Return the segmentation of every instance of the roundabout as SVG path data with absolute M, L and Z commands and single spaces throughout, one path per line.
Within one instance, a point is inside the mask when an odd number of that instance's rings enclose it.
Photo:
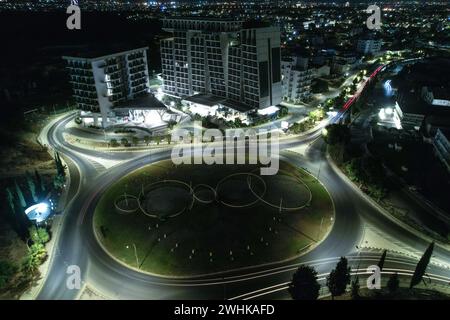
M 93 222 L 97 238 L 104 250 L 123 264 L 143 272 L 165 276 L 189 277 L 212 274 L 295 259 L 319 244 L 332 228 L 334 215 L 332 200 L 323 186 L 313 177 L 304 171 L 285 162 L 281 162 L 279 175 L 262 177 L 254 173 L 260 168 L 256 165 L 225 166 L 221 165 L 174 165 L 169 159 L 143 167 L 126 174 L 103 192 L 96 205 Z M 129 197 L 128 202 L 137 201 L 138 208 L 132 208 L 134 214 L 116 214 L 118 204 L 124 206 L 125 196 Z M 137 250 L 129 250 L 131 244 L 135 245 Z M 277 200 L 281 205 L 274 205 Z
M 117 226 L 121 240 L 104 244 L 103 232 L 109 241 L 114 230 L 99 230 L 98 223 L 103 221 L 95 214 L 103 196 L 122 178 L 148 165 L 170 158 L 170 150 L 158 150 L 151 153 L 133 152 L 121 152 L 113 153 L 83 149 L 65 142 L 63 135 L 65 125 L 71 120 L 73 116 L 66 116 L 50 127 L 47 136 L 49 145 L 63 154 L 68 165 L 71 181 L 69 193 L 70 201 L 64 211 L 61 235 L 57 240 L 57 250 L 51 255 L 48 273 L 36 299 L 78 299 L 80 291 L 67 289 L 65 283 L 67 265 L 78 265 L 81 269 L 82 283 L 100 293 L 108 299 L 222 299 L 255 297 L 286 299 L 289 295 L 284 287 L 299 264 L 307 264 L 315 267 L 319 274 L 328 274 L 340 256 L 348 256 L 353 267 L 359 266 L 363 268 L 378 263 L 381 252 L 357 255 L 354 245 L 360 245 L 366 223 L 398 242 L 420 251 L 425 250 L 429 243 L 397 225 L 385 217 L 372 205 L 339 176 L 326 160 L 322 141 L 315 141 L 320 135 L 320 130 L 304 136 L 300 140 L 296 137 L 282 142 L 282 150 L 310 144 L 304 156 L 294 153 L 282 151 L 282 159 L 296 167 L 315 174 L 320 171 L 320 181 L 332 197 L 335 211 L 335 216 L 331 230 L 325 234 L 325 238 L 304 254 L 296 254 L 296 259 L 261 265 L 259 261 L 249 261 L 250 267 L 235 269 L 230 265 L 228 271 L 217 274 L 201 277 L 194 275 L 180 277 L 167 274 L 167 268 L 162 268 L 159 274 L 151 274 L 140 266 L 150 251 L 153 260 L 164 258 L 170 251 L 144 250 L 145 246 L 133 242 L 135 235 L 132 231 Z M 109 214 L 139 228 L 150 231 L 161 230 L 162 223 L 171 223 L 194 214 L 190 211 L 165 221 L 148 217 L 138 210 L 130 214 L 119 214 L 113 204 L 125 193 L 137 197 L 143 185 L 170 178 L 167 174 L 150 181 L 131 181 L 127 187 L 117 192 L 108 204 Z M 194 210 L 203 206 L 216 206 L 218 197 L 210 188 L 214 189 L 217 183 L 213 181 L 204 183 L 208 187 L 200 186 L 200 181 L 191 182 L 180 176 L 180 180 L 192 186 L 195 195 Z M 179 225 L 181 230 L 195 228 L 199 234 L 208 232 L 208 226 L 216 224 L 217 210 L 206 210 L 195 215 L 203 215 L 202 225 Z M 402 264 L 393 251 L 389 251 L 385 267 L 414 270 L 417 258 L 409 258 Z M 89 157 L 124 162 L 100 173 L 90 161 Z M 189 249 L 180 262 L 196 266 L 201 252 L 195 251 L 193 260 L 189 260 Z M 272 216 L 282 215 L 289 218 L 303 215 L 292 211 L 279 211 L 271 206 Z M 247 219 L 249 224 L 237 232 L 244 233 L 258 229 L 258 220 Z M 280 203 L 278 197 L 269 187 L 264 199 L 275 205 Z M 435 258 L 445 260 L 449 256 L 446 249 L 435 247 Z M 110 250 L 128 250 L 123 260 L 111 256 Z M 448 276 L 448 270 L 434 265 L 430 273 Z M 302 202 L 284 197 L 283 201 L 288 208 Z M 161 243 L 169 243 L 173 234 L 161 233 Z M 313 195 L 311 205 L 321 201 L 321 195 L 315 195 L 315 189 L 311 188 Z M 229 216 L 246 217 L 245 211 L 239 213 L 232 210 Z M 215 233 L 213 238 L 217 244 L 222 238 L 223 234 Z M 230 252 L 224 252 L 225 262 L 231 261 Z M 217 263 L 218 252 L 213 252 L 213 263 Z M 287 187 L 293 183 L 291 178 L 284 183 Z M 209 259 L 204 259 L 206 266 L 210 267 Z M 136 188 L 135 193 L 130 192 L 132 185 Z M 133 243 L 138 253 L 136 260 Z M 303 210 L 311 210 L 312 206 L 307 206 Z M 146 219 L 144 224 L 137 217 Z M 234 263 L 243 261 L 239 257 Z M 238 228 L 243 222 L 238 220 Z M 178 246 L 182 247 L 183 243 L 179 241 Z M 203 204 L 198 199 L 208 202 Z M 174 169 L 169 166 L 166 171 Z

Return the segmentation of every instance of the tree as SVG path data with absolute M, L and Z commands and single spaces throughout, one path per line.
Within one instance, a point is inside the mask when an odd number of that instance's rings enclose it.
M 28 253 L 26 257 L 23 265 L 23 269 L 27 272 L 32 272 L 36 271 L 39 266 L 43 263 L 47 256 L 47 252 L 43 244 L 39 243 L 35 243 L 29 247 Z
M 50 237 L 46 229 L 44 228 L 39 228 L 33 225 L 29 229 L 29 234 L 31 239 L 33 243 L 39 243 L 43 244 L 47 243 L 50 239 Z
M 137 146 L 139 142 L 139 138 L 135 136 L 133 136 L 132 139 L 133 144 L 136 146 Z
M 146 143 L 147 147 L 151 141 L 151 136 L 146 135 L 145 137 L 144 135 L 144 142 Z
M 39 173 L 37 169 L 35 171 L 35 178 L 36 184 L 38 188 L 38 192 L 40 196 L 41 195 L 45 192 L 45 187 L 44 182 Z
M 410 285 L 410 289 L 411 289 L 421 281 L 431 258 L 432 253 L 434 248 L 434 242 L 432 242 L 426 250 L 423 255 L 419 261 L 417 265 L 414 273 L 412 277 Z
M 23 193 L 18 183 L 17 184 L 17 180 L 15 180 L 15 184 L 16 194 L 19 200 L 21 207 L 24 208 L 27 206 Z
M 63 177 L 65 176 L 65 169 L 60 157 L 59 153 L 57 152 L 55 152 L 55 161 L 57 170 L 57 174 Z
M 320 285 L 317 280 L 317 271 L 312 267 L 305 265 L 301 265 L 294 274 L 291 282 L 289 286 L 288 290 L 291 296 L 295 300 L 316 300 L 319 295 Z
M 380 269 L 380 271 L 382 271 L 384 264 L 387 253 L 387 250 L 384 250 L 382 255 L 378 264 L 378 266 Z
M 2 289 L 8 285 L 8 284 L 14 275 L 17 271 L 17 266 L 8 261 L 4 260 L 0 260 L 0 289 Z
M 53 180 L 53 184 L 54 188 L 59 190 L 63 188 L 64 188 L 65 184 L 65 180 L 64 176 L 58 175 L 56 175 Z
M 243 125 L 242 120 L 239 118 L 235 118 L 234 123 L 235 123 L 235 127 L 238 128 L 242 127 Z
M 111 139 L 110 142 L 111 147 L 117 147 L 119 145 L 116 139 Z
M 29 190 L 33 200 L 35 203 L 38 202 L 38 199 L 36 191 L 36 186 L 32 178 L 32 177 L 28 171 L 26 171 L 25 176 L 26 176 L 26 180 L 28 187 Z
M 326 81 L 319 79 L 311 86 L 311 91 L 314 93 L 319 93 L 328 92 L 329 88 L 328 84 Z
M 278 112 L 278 117 L 281 118 L 287 116 L 289 112 L 289 109 L 287 107 L 283 106 L 281 106 Z
M 359 279 L 357 276 L 351 283 L 351 298 L 355 300 L 360 298 L 360 294 L 359 289 L 360 291 Z
M 330 145 L 335 145 L 339 143 L 345 143 L 349 142 L 351 137 L 350 130 L 346 125 L 334 124 L 332 124 L 325 127 L 323 136 L 326 143 Z
M 399 280 L 398 275 L 399 274 L 395 273 L 391 275 L 387 283 L 387 287 L 390 293 L 393 294 L 398 290 L 399 286 Z
M 14 213 L 15 212 L 14 197 L 13 193 L 10 188 L 6 188 L 6 193 L 8 204 L 10 208 L 12 213 Z
M 172 120 L 171 119 L 168 123 L 168 127 L 171 131 L 177 123 L 176 121 Z
M 161 140 L 161 136 L 157 135 L 159 136 L 155 136 L 155 140 L 158 146 L 160 144 Z
M 350 282 L 350 267 L 348 267 L 348 263 L 346 257 L 341 257 L 339 262 L 337 263 L 336 268 L 332 270 L 326 280 L 326 284 L 332 296 L 332 300 L 336 296 L 342 295 L 345 291 L 347 286 Z
M 167 140 L 169 145 L 170 145 L 172 140 L 172 136 L 170 134 L 168 135 L 167 136 Z
M 127 146 L 128 144 L 128 139 L 124 137 L 124 138 L 121 139 L 121 143 L 123 146 Z

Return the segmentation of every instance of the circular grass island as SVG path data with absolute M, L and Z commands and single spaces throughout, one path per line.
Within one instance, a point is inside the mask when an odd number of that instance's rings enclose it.
M 305 171 L 280 160 L 280 170 L 276 176 L 259 176 L 260 165 L 174 165 L 169 159 L 146 166 L 128 174 L 109 187 L 99 200 L 94 213 L 94 231 L 99 242 L 109 254 L 124 264 L 142 271 L 165 276 L 189 277 L 210 274 L 259 265 L 278 262 L 297 257 L 317 245 L 332 229 L 334 213 L 332 201 L 324 187 L 313 177 Z

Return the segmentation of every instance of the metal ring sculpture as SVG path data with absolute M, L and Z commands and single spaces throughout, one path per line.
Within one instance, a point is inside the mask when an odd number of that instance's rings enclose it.
M 265 181 L 259 176 L 255 174 L 251 173 L 236 173 L 227 176 L 218 182 L 215 190 L 217 196 L 219 193 L 219 189 L 221 184 L 230 178 L 237 176 L 247 176 L 247 183 L 250 191 L 253 193 L 251 186 L 250 188 L 251 181 L 251 177 L 254 177 L 262 183 L 264 189 L 261 196 L 260 197 L 262 197 L 265 195 L 267 188 Z M 237 205 L 231 204 L 221 200 L 219 200 L 219 202 L 228 207 L 235 208 L 243 208 L 251 206 L 259 202 L 259 197 L 257 196 L 256 195 L 256 200 L 246 204 L 241 205 Z
M 141 211 L 147 216 L 160 219 L 171 218 L 175 217 L 185 212 L 188 207 L 192 207 L 194 200 L 193 190 L 191 186 L 184 182 L 177 180 L 163 180 L 161 181 L 155 182 L 143 188 L 140 193 L 138 199 L 138 204 Z M 164 217 L 162 217 L 156 213 L 149 212 L 145 209 L 143 205 L 143 201 L 145 198 L 145 190 L 151 191 L 151 190 L 155 189 L 155 185 L 156 186 L 165 184 L 174 184 L 181 185 L 182 187 L 187 189 L 192 197 L 192 201 L 190 205 L 186 205 L 183 209 Z
M 193 189 L 193 195 L 195 199 L 196 200 L 201 203 L 206 204 L 210 204 L 216 200 L 217 198 L 217 194 L 215 189 L 210 186 L 206 184 L 197 184 Z M 211 191 L 213 196 L 211 200 L 205 200 L 200 198 L 196 192 L 197 191 L 202 188 Z
M 300 210 L 306 207 L 311 203 L 312 199 L 312 193 L 309 187 L 299 178 L 294 177 L 288 174 L 286 171 L 279 169 L 279 172 L 284 172 L 289 177 L 297 178 L 296 179 L 297 181 L 305 187 L 309 194 L 309 198 L 305 203 L 300 206 L 294 207 L 285 207 L 271 203 L 266 200 L 263 199 L 263 196 L 260 196 L 256 194 L 250 184 L 249 186 L 250 190 L 255 197 L 256 197 L 262 202 L 274 208 L 286 211 L 293 211 Z
M 120 196 L 115 200 L 114 204 L 116 211 L 120 214 L 131 214 L 136 212 L 139 208 L 139 202 L 137 197 L 132 195 L 125 194 Z M 123 201 L 128 199 L 131 199 L 132 201 L 136 201 L 137 204 L 135 208 L 129 209 L 122 208 L 119 204 Z

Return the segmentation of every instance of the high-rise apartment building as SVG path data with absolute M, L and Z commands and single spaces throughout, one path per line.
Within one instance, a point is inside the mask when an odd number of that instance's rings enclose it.
M 75 100 L 79 109 L 92 114 L 96 125 L 100 125 L 97 118 L 101 115 L 101 125 L 104 127 L 108 125 L 108 120 L 115 117 L 114 108 L 119 106 L 124 103 L 148 95 L 149 77 L 146 52 L 146 47 L 107 55 L 85 54 L 78 56 L 66 56 L 62 57 L 67 61 L 67 66 Z
M 161 40 L 162 73 L 164 84 L 163 89 L 166 94 L 184 98 L 200 94 L 210 95 L 227 100 L 229 105 L 239 104 L 241 109 L 243 105 L 250 109 L 257 109 L 279 104 L 282 98 L 281 83 L 280 30 L 276 27 L 259 25 L 232 20 L 207 18 L 168 18 L 163 21 L 163 29 L 171 33 L 171 37 Z
M 285 58 L 282 62 L 282 89 L 283 97 L 287 100 L 292 102 L 297 103 L 301 101 L 306 100 L 311 97 L 311 82 L 314 76 L 312 69 L 308 69 L 308 59 L 303 58 L 294 56 L 294 57 Z

